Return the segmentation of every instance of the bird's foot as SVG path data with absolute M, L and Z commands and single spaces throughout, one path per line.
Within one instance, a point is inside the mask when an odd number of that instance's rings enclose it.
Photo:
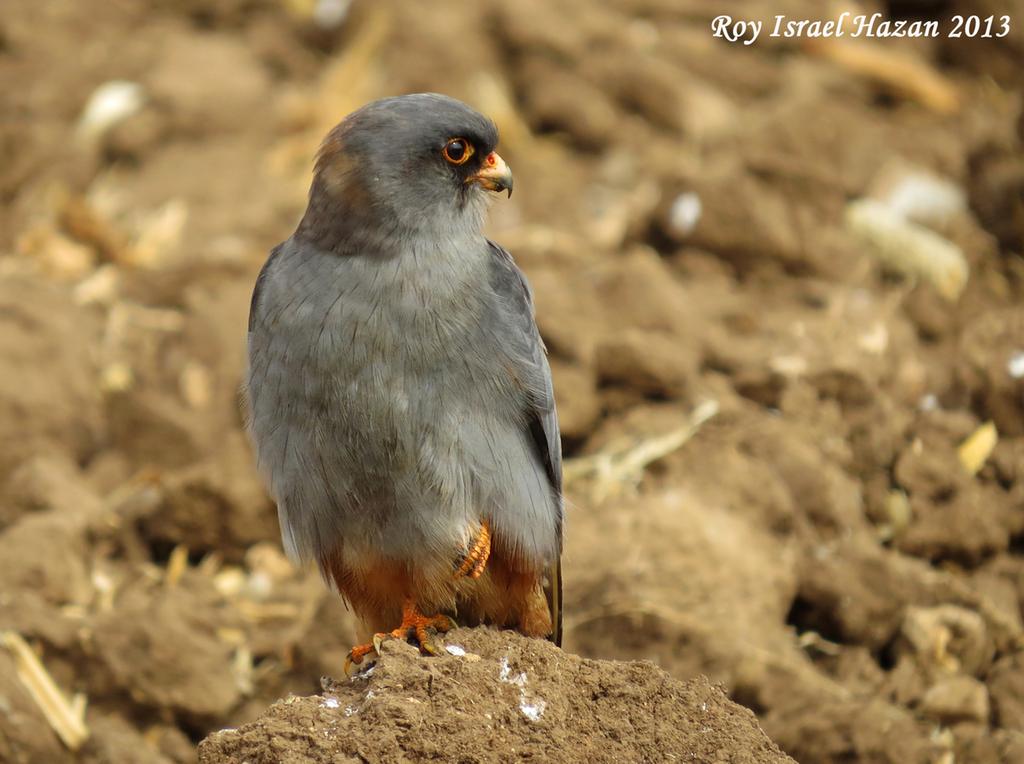
M 379 654 L 381 643 L 388 639 L 400 639 L 416 643 L 423 654 L 436 655 L 442 651 L 435 643 L 434 635 L 446 632 L 458 626 L 453 619 L 445 615 L 428 616 L 420 613 L 415 603 L 410 600 L 404 604 L 402 625 L 390 632 L 383 632 L 375 634 L 371 643 L 356 646 L 351 649 L 345 659 L 344 668 L 345 674 L 349 676 L 352 665 L 360 665 L 366 656 L 372 653 Z
M 471 547 L 461 559 L 454 574 L 454 578 L 467 577 L 475 580 L 481 576 L 486 566 L 491 550 L 491 535 L 488 521 L 482 521 L 478 534 Z
M 364 658 L 368 655 L 377 651 L 376 634 L 373 642 L 355 646 L 350 650 L 345 659 L 343 669 L 346 676 L 351 676 L 352 668 L 355 664 L 357 666 L 362 664 Z

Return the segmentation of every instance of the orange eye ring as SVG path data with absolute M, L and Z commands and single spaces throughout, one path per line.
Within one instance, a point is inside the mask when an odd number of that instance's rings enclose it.
M 454 165 L 461 165 L 466 163 L 475 152 L 473 145 L 468 140 L 461 138 L 452 138 L 446 144 L 442 152 L 445 160 Z

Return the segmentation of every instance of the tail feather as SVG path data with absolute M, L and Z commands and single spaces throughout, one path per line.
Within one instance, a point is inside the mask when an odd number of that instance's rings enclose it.
M 549 568 L 547 578 L 544 585 L 544 591 L 551 617 L 552 632 L 549 638 L 555 645 L 561 647 L 562 641 L 562 595 L 561 562 L 560 558 L 554 561 Z

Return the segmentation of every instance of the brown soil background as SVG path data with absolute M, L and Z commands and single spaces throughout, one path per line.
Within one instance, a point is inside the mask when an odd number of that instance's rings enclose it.
M 678 726 L 662 748 L 623 748 L 623 760 L 663 760 L 676 744 L 698 761 L 715 758 L 686 742 L 697 701 L 712 704 L 715 737 L 762 762 L 777 756 L 749 718 L 697 675 L 705 675 L 753 712 L 769 737 L 799 762 L 1024 762 L 1024 380 L 1015 371 L 1024 349 L 1024 121 L 1021 115 L 1024 45 L 1019 30 L 1006 40 L 887 40 L 876 46 L 940 76 L 957 94 L 954 104 L 898 81 L 887 86 L 834 61 L 822 48 L 763 38 L 749 48 L 713 39 L 707 27 L 720 6 L 694 0 L 354 2 L 339 26 L 315 22 L 313 0 L 5 0 L 0 15 L 0 626 L 27 639 L 61 689 L 86 697 L 90 739 L 76 755 L 66 751 L 16 676 L 12 656 L 0 649 L 0 762 L 190 762 L 208 732 L 254 721 L 279 697 L 317 694 L 321 675 L 337 676 L 353 635 L 351 617 L 312 573 L 292 570 L 278 551 L 276 517 L 250 461 L 238 399 L 249 292 L 268 248 L 289 234 L 303 207 L 313 152 L 322 134 L 348 111 L 377 96 L 429 88 L 464 98 L 497 119 L 518 190 L 492 207 L 491 234 L 511 250 L 534 283 L 540 327 L 551 352 L 567 457 L 599 456 L 604 473 L 571 461 L 565 578 L 566 652 L 590 658 L 654 661 L 675 680 L 639 663 L 601 664 L 622 719 L 651 697 L 666 700 L 618 743 Z M 970 205 L 932 226 L 965 252 L 971 278 L 955 301 L 924 280 L 890 275 L 844 223 L 843 209 L 903 166 L 929 171 L 961 188 Z M 458 632 L 481 663 L 446 657 L 424 663 L 394 645 L 372 683 L 406 675 L 415 698 L 424 672 L 446 693 L 461 672 L 495 714 L 509 686 L 472 673 L 510 649 L 544 688 L 553 712 L 534 730 L 513 713 L 508 725 L 530 740 L 533 760 L 558 760 L 552 739 L 585 756 L 583 732 L 614 729 L 573 715 L 587 699 L 571 681 L 589 662 L 486 632 Z M 138 82 L 145 105 L 115 126 L 89 136 L 76 127 L 91 93 L 110 79 Z M 885 6 L 754 0 L 729 5 L 736 18 L 811 17 Z M 272 708 L 258 725 L 315 722 L 331 692 L 345 708 L 365 691 L 357 683 Z M 638 471 L 625 456 L 685 429 L 693 409 L 711 399 L 720 409 L 689 441 Z M 937 15 L 1007 13 L 1024 25 L 1024 3 L 894 3 Z M 1000 438 L 976 475 L 964 470 L 956 449 L 988 420 Z M 339 725 L 387 761 L 363 715 L 341 720 Z M 407 756 L 446 756 L 429 731 L 404 743 Z M 679 194 L 695 194 L 702 211 L 692 231 L 679 223 Z M 204 750 L 229 756 L 250 737 L 216 735 Z M 394 721 L 403 695 L 393 692 L 370 711 Z M 433 727 L 465 744 L 464 730 L 447 714 Z

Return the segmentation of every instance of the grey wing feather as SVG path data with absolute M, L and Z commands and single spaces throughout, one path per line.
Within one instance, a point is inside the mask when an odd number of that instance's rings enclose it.
M 559 553 L 562 545 L 563 506 L 562 497 L 562 462 L 560 434 L 550 370 L 544 345 L 535 322 L 532 292 L 528 283 L 508 252 L 494 242 L 488 242 L 492 248 L 497 266 L 492 283 L 494 290 L 510 307 L 517 330 L 512 341 L 517 347 L 512 348 L 521 360 L 520 370 L 526 374 L 525 384 L 530 394 L 529 409 L 525 413 L 532 441 L 544 466 L 556 498 L 558 543 Z M 544 585 L 545 593 L 552 618 L 553 630 L 551 641 L 560 646 L 562 637 L 562 587 L 560 557 L 551 562 Z
M 535 322 L 532 295 L 529 285 L 507 251 L 493 242 L 489 243 L 500 265 L 491 286 L 512 307 L 518 330 L 512 341 L 519 346 L 514 349 L 524 362 L 525 383 L 530 394 L 530 410 L 526 412 L 530 431 L 554 491 L 560 495 L 562 490 L 562 464 L 560 434 L 550 370 L 546 356 L 546 351 Z
M 260 307 L 260 300 L 263 288 L 270 268 L 273 262 L 279 255 L 284 245 L 279 244 L 271 250 L 271 254 L 266 261 L 260 271 L 255 284 L 250 304 L 250 311 L 248 321 L 248 331 L 252 332 Z

